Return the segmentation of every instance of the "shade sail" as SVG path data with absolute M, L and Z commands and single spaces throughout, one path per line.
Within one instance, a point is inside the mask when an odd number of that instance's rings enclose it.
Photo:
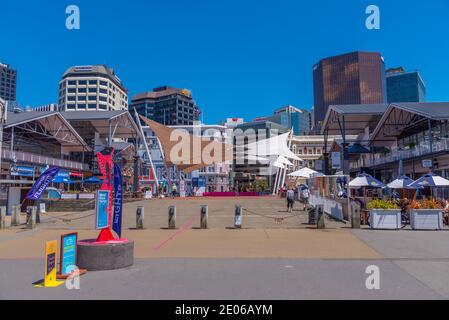
M 282 156 L 286 158 L 299 161 L 304 161 L 293 153 L 288 146 L 288 141 L 291 133 L 284 134 L 267 139 L 251 143 L 246 146 L 246 152 L 248 155 L 265 156 L 271 156 L 273 155 L 278 156 Z
M 185 173 L 188 173 L 211 165 L 233 160 L 233 145 L 224 143 L 213 140 L 204 140 L 200 137 L 194 136 L 188 133 L 187 130 L 170 128 L 145 117 L 139 116 L 150 128 L 156 135 L 160 142 L 164 156 L 164 160 L 167 165 L 174 165 Z

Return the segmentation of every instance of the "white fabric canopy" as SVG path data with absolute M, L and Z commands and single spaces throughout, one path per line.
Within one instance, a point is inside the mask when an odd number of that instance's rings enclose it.
M 294 164 L 286 158 L 283 156 L 279 156 L 277 160 L 276 161 L 283 164 L 290 166 L 294 166 Z
M 287 133 L 271 138 L 256 142 L 251 143 L 246 146 L 247 150 L 246 152 L 248 155 L 263 156 L 269 156 L 271 155 L 282 156 L 285 158 L 291 159 L 299 161 L 304 161 L 301 159 L 292 152 L 288 146 L 288 141 L 291 133 Z
M 291 177 L 297 177 L 310 178 L 313 174 L 317 174 L 318 172 L 306 167 L 299 170 L 288 175 Z

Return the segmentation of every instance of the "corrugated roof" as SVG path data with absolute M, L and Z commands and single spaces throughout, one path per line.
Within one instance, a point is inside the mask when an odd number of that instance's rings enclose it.
M 432 102 L 430 103 L 392 103 L 391 106 L 426 117 L 435 120 L 449 120 L 449 102 Z
M 387 109 L 389 105 L 385 103 L 386 104 L 364 104 L 352 105 L 332 105 L 328 108 L 333 110 L 336 112 L 344 115 L 349 114 L 383 114 Z
M 51 111 L 34 111 L 30 112 L 19 112 L 21 113 L 8 112 L 7 116 L 7 120 L 5 126 L 6 128 L 9 127 L 24 123 L 41 119 L 58 113 L 59 112 Z
M 123 110 L 119 111 L 78 111 L 80 112 L 73 111 L 69 111 L 61 112 L 65 119 L 66 119 L 70 121 L 95 120 L 109 120 L 127 113 L 129 112 L 126 110 Z

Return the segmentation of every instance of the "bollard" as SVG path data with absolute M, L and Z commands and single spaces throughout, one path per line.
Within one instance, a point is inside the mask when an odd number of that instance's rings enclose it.
M 325 229 L 325 220 L 324 209 L 322 205 L 318 205 L 320 206 L 317 206 L 318 217 L 317 218 L 317 229 Z
M 236 205 L 235 210 L 234 227 L 237 229 L 241 229 L 242 227 L 242 206 L 240 205 Z
M 27 207 L 27 228 L 29 229 L 33 229 L 37 226 L 36 225 L 37 207 Z
M 351 225 L 353 229 L 360 229 L 361 223 L 361 217 L 360 206 L 355 202 L 351 202 L 351 207 L 350 205 L 351 211 Z
M 207 229 L 208 227 L 208 207 L 207 205 L 203 205 L 201 206 L 201 210 L 200 225 L 201 229 Z
M 0 229 L 6 229 L 6 207 L 0 207 Z
M 45 207 L 45 202 L 37 202 L 36 205 L 37 212 L 36 215 L 36 223 L 39 224 L 41 223 L 40 214 L 41 214 L 41 205 L 44 205 Z M 42 210 L 42 213 L 45 213 L 45 209 L 43 212 Z
M 169 209 L 168 224 L 168 228 L 171 229 L 176 229 L 176 206 L 170 206 Z
M 136 228 L 137 230 L 142 229 L 144 229 L 144 207 L 142 206 L 138 206 L 136 210 Z
M 20 205 L 16 205 L 12 207 L 12 213 L 11 222 L 11 226 L 20 226 L 20 219 L 21 209 Z
M 308 224 L 311 225 L 315 225 L 317 220 L 317 209 L 314 207 L 310 207 L 308 210 Z

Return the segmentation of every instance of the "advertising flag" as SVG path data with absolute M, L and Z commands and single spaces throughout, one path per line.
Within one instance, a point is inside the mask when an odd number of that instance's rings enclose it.
M 39 200 L 42 196 L 42 195 L 48 186 L 56 176 L 60 169 L 57 167 L 52 167 L 47 170 L 41 175 L 28 193 L 26 197 L 26 199 L 33 200 Z
M 113 220 L 113 224 L 112 229 L 116 232 L 119 237 L 121 237 L 122 221 L 123 194 L 123 180 L 120 166 L 118 164 L 114 164 L 114 205 Z

